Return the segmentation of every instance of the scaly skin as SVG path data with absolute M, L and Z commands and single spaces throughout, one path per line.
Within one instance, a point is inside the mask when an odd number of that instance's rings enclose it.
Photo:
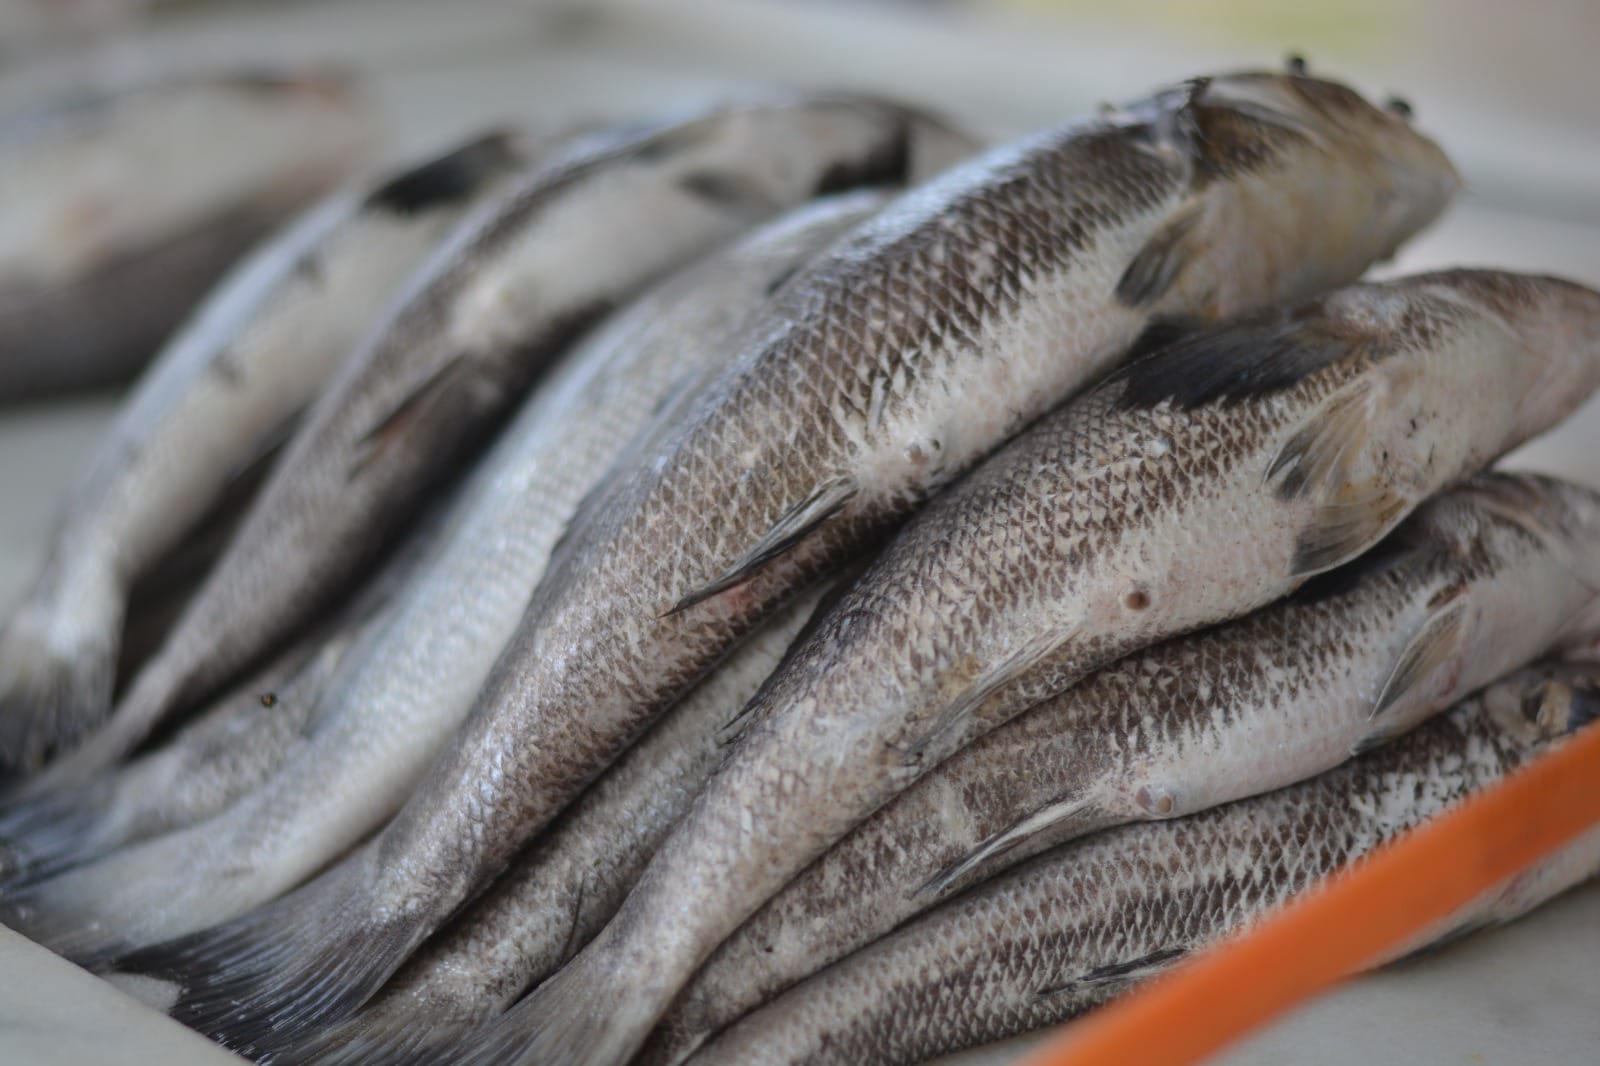
M 1554 279 L 1465 270 L 1360 286 L 1193 336 L 1129 365 L 1104 385 L 1042 419 L 917 515 L 754 700 L 750 728 L 658 854 L 612 923 L 571 963 L 497 1024 L 478 1060 L 563 1064 L 612 1062 L 632 1054 L 699 964 L 750 914 L 855 826 L 955 751 L 1098 668 L 1161 639 L 1250 612 L 1292 591 L 1305 577 L 1363 553 L 1421 501 L 1568 414 L 1600 381 L 1600 293 Z
M 235 475 L 259 456 L 311 399 L 393 295 L 408 271 L 421 260 L 469 205 L 487 195 L 526 157 L 513 138 L 502 134 L 478 139 L 443 157 L 334 194 L 233 270 L 157 357 L 69 496 L 48 558 L 29 593 L 0 633 L 0 756 L 30 765 L 50 746 L 68 744 L 107 710 L 130 585 L 191 532 Z M 142 265 L 136 273 L 168 284 L 170 275 Z
M 1530 660 L 1567 635 L 1568 623 L 1594 604 L 1600 583 L 1600 495 L 1543 478 L 1485 475 L 1427 504 L 1383 546 L 1298 597 L 1233 623 L 1128 656 L 959 751 L 826 852 L 728 939 L 697 973 L 651 1039 L 646 1057 L 651 1066 L 681 1062 L 720 1028 L 966 886 L 1067 840 L 1125 822 L 1178 817 L 1303 780 L 1334 767 L 1376 736 L 1395 735 Z M 1431 667 L 1387 695 L 1381 717 L 1372 716 L 1399 661 L 1457 611 L 1463 627 L 1441 642 Z
M 1127 986 L 1245 927 L 1307 887 L 1504 777 L 1580 725 L 1572 710 L 1591 720 L 1600 707 L 1600 676 L 1560 668 L 1554 676 L 1542 668 L 1514 676 L 1494 690 L 1516 710 L 1503 716 L 1475 698 L 1390 745 L 1301 784 L 1182 819 L 1127 827 L 1063 848 L 977 888 L 807 981 L 737 1025 L 691 1061 L 696 1066 L 886 1066 L 907 1064 L 1064 1020 L 1102 1002 Z M 1510 886 L 1454 915 L 1433 937 L 1514 917 L 1594 872 L 1600 861 L 1600 833 L 1593 833 L 1547 863 L 1548 875 Z
M 283 912 L 128 963 L 175 976 L 184 987 L 175 1015 L 241 1045 L 348 1013 L 427 936 L 507 864 L 514 853 L 743 636 L 809 583 L 887 532 L 917 504 L 1052 404 L 1103 372 L 1158 312 L 1224 314 L 1351 278 L 1436 215 L 1456 183 L 1453 170 L 1431 143 L 1342 87 L 1308 78 L 1247 74 L 1194 82 L 1118 114 L 1046 132 L 983 155 L 899 199 L 791 280 L 738 363 L 661 434 L 652 455 L 580 516 L 455 745 L 388 828 L 359 854 L 285 902 Z M 662 1004 L 620 1019 L 624 1044 L 642 1039 Z M 629 984 L 614 982 L 571 1020 L 602 1016 Z M 1307 197 L 1317 201 L 1319 223 L 1309 223 Z

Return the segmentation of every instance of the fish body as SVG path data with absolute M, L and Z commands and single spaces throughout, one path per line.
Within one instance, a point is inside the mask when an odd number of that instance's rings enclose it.
M 65 390 L 119 384 L 141 368 L 221 270 L 282 221 L 365 163 L 375 141 L 373 116 L 346 77 L 329 72 L 255 73 L 175 79 L 72 102 L 0 124 L 0 402 L 15 402 Z
M 173 1011 L 193 1025 L 249 1043 L 262 1028 L 287 1031 L 346 1013 L 509 861 L 512 855 L 736 642 L 799 590 L 887 532 L 918 503 L 1038 414 L 1106 369 L 1157 313 L 1226 314 L 1350 279 L 1435 216 L 1457 183 L 1453 170 L 1432 143 L 1344 87 L 1304 77 L 1251 74 L 1197 80 L 1120 113 L 1046 132 L 977 157 L 901 197 L 789 281 L 737 364 L 691 404 L 651 458 L 581 514 L 570 550 L 559 553 L 456 744 L 382 835 L 250 932 L 172 946 L 128 963 L 179 976 L 185 988 Z M 625 982 L 574 1008 L 572 1023 L 610 1013 L 622 1042 L 598 1053 L 613 1062 L 645 1036 L 657 1010 L 607 1012 Z M 256 952 L 258 942 L 282 945 L 271 960 Z M 341 990 L 329 993 L 325 976 L 336 968 Z
M 670 712 L 574 804 L 549 833 L 516 860 L 485 897 L 476 902 L 437 939 L 419 951 L 363 1010 L 289 1050 L 281 1061 L 364 1064 L 431 1061 L 478 1024 L 508 1008 L 530 985 L 552 972 L 604 925 L 657 845 L 685 809 L 723 751 L 722 733 L 772 670 L 818 601 L 812 593 L 783 609 Z
M 1496 782 L 1582 725 L 1563 709 L 1541 722 L 1541 707 L 1572 708 L 1572 676 L 1555 681 L 1538 669 L 1503 681 L 1534 714 L 1503 719 L 1476 698 L 1391 744 L 1304 783 L 1181 819 L 1127 827 L 1057 850 L 956 899 L 806 982 L 741 1022 L 691 1061 L 698 1066 L 791 1064 L 869 1066 L 910 1063 L 1067 1019 L 1246 926 L 1315 883 Z M 1533 893 L 1511 886 L 1456 914 L 1434 937 L 1490 921 L 1506 921 L 1600 867 L 1600 833 L 1592 833 L 1555 859 Z M 1591 718 L 1600 708 L 1593 670 L 1576 682 Z
M 648 1046 L 651 1064 L 679 1063 L 710 1035 L 807 976 L 878 938 L 963 888 L 1069 839 L 1127 822 L 1179 817 L 1314 777 L 1381 739 L 1398 734 L 1547 651 L 1595 602 L 1600 583 L 1600 494 L 1533 476 L 1484 475 L 1428 503 L 1373 552 L 1307 586 L 1295 597 L 1246 618 L 1128 656 L 960 750 L 832 847 L 730 937 L 696 974 Z
M 488 194 L 526 159 L 513 134 L 491 134 L 381 180 L 335 193 L 233 270 L 167 347 L 140 383 L 67 500 L 47 562 L 0 635 L 0 756 L 15 764 L 33 765 L 48 748 L 69 744 L 102 718 L 109 703 L 129 586 L 184 537 L 242 468 L 246 467 L 311 399 L 387 303 L 405 276 L 470 204 Z
M 14 905 L 29 912 L 12 920 L 26 934 L 74 958 L 153 943 L 228 920 L 278 896 L 361 840 L 401 804 L 438 750 L 450 740 L 517 621 L 581 498 L 606 474 L 659 405 L 679 389 L 690 389 L 733 350 L 726 337 L 766 298 L 766 289 L 847 226 L 882 205 L 884 193 L 865 191 L 803 207 L 663 282 L 577 344 L 514 420 L 463 489 L 436 551 L 409 585 L 383 628 L 328 685 L 327 701 L 307 742 L 265 785 L 218 816 L 40 885 Z
M 304 619 L 407 524 L 425 493 L 481 442 L 580 329 L 660 275 L 826 189 L 900 178 L 908 158 L 961 139 L 902 107 L 865 98 L 798 97 L 726 108 L 650 130 L 596 138 L 532 173 L 463 222 L 408 283 L 406 294 L 341 369 L 291 442 L 253 512 L 158 656 L 135 679 L 108 725 L 53 771 L 58 781 L 80 779 L 124 753 L 174 706 L 217 685 Z
M 956 751 L 1103 665 L 1162 639 L 1248 613 L 1373 546 L 1418 504 L 1569 413 L 1600 381 L 1600 293 L 1561 280 L 1483 271 L 1455 271 L 1345 289 L 1198 333 L 1135 359 L 1099 387 L 1042 418 L 914 517 L 752 702 L 748 728 L 605 931 L 505 1019 L 500 1055 L 515 1047 L 540 1066 L 614 1061 L 638 1049 L 653 1022 L 712 950 L 784 884 L 881 806 Z

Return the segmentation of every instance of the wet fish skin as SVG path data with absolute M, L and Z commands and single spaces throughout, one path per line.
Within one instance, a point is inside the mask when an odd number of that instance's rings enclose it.
M 1127 822 L 1178 817 L 1301 781 L 1330 769 L 1376 739 L 1399 734 L 1544 652 L 1563 638 L 1572 619 L 1595 603 L 1600 574 L 1600 494 L 1535 476 L 1484 475 L 1427 504 L 1379 548 L 1307 588 L 1302 596 L 1235 622 L 1128 656 L 957 752 L 826 852 L 725 941 L 697 973 L 646 1047 L 650 1066 L 681 1062 L 712 1034 L 789 987 L 973 883 L 1069 839 Z
M 356 1014 L 282 1053 L 256 1060 L 263 1063 L 314 1062 L 324 1066 L 431 1061 L 474 1026 L 506 1009 L 529 987 L 553 971 L 600 929 L 620 902 L 655 847 L 687 807 L 727 743 L 722 733 L 774 668 L 820 596 L 813 592 L 783 609 L 635 745 L 475 903 L 442 934 L 411 958 L 374 1000 Z
M 739 349 L 719 339 L 765 302 L 769 285 L 884 200 L 883 192 L 869 190 L 809 204 L 673 275 L 613 317 L 567 354 L 475 471 L 447 520 L 448 534 L 376 639 L 332 685 L 332 697 L 307 745 L 262 788 L 218 817 L 44 884 L 16 903 L 15 927 L 64 954 L 81 959 L 158 942 L 229 920 L 283 893 L 363 839 L 397 808 L 466 715 L 498 652 L 514 629 L 553 549 L 582 498 L 610 470 L 658 406 L 676 392 L 693 390 L 704 375 Z
M 1473 699 L 1393 743 L 1307 782 L 1186 818 L 1126 827 L 1065 847 L 975 889 L 802 984 L 731 1029 L 691 1061 L 696 1066 L 836 1063 L 863 1066 L 909 1063 L 1065 1020 L 1244 926 L 1313 883 L 1500 779 L 1550 746 L 1576 721 L 1541 721 L 1540 708 L 1570 706 L 1568 682 L 1551 681 L 1538 670 L 1503 681 L 1534 714 L 1503 719 L 1480 700 Z M 1552 864 L 1556 878 L 1543 878 L 1537 893 L 1506 889 L 1460 912 L 1432 935 L 1510 918 L 1600 868 L 1600 833 L 1592 833 Z M 1582 680 L 1585 699 L 1594 699 L 1599 679 L 1591 670 Z
M 34 399 L 62 391 L 120 384 L 142 367 L 223 269 L 284 219 L 366 163 L 376 142 L 374 117 L 350 76 L 333 70 L 284 70 L 169 79 L 106 94 L 8 121 L 0 134 L 0 316 L 0 403 Z
M 931 120 L 890 103 L 859 97 L 791 97 L 718 110 L 644 133 L 592 139 L 592 147 L 536 172 L 462 223 L 408 284 L 408 294 L 347 363 L 308 416 L 251 516 L 159 657 L 137 677 L 109 724 L 59 768 L 59 779 L 78 780 L 127 751 L 174 705 L 215 686 L 294 625 L 407 523 L 418 497 L 488 434 L 579 329 L 659 275 L 825 189 L 900 176 L 909 156 L 966 143 Z
M 472 202 L 487 195 L 528 157 L 519 135 L 508 131 L 480 136 L 438 158 L 335 193 L 233 270 L 170 343 L 135 391 L 67 500 L 47 561 L 0 634 L 0 760 L 30 767 L 51 747 L 69 744 L 103 718 L 109 704 L 129 586 L 186 535 L 228 484 L 313 396 L 392 295 L 411 266 L 421 259 Z
M 1560 420 L 1600 382 L 1600 293 L 1555 279 L 1482 271 L 1454 271 L 1347 289 L 1196 334 L 1132 362 L 1101 387 L 1041 419 L 915 517 L 751 704 L 754 720 L 605 931 L 505 1019 L 491 1058 L 514 1050 L 542 1066 L 613 1061 L 632 1054 L 696 968 L 744 919 L 856 825 L 958 749 L 1113 660 L 1163 639 L 1255 610 L 1373 545 L 1426 497 L 1477 470 L 1539 428 Z
M 1438 213 L 1457 179 L 1434 145 L 1343 87 L 1302 78 L 1249 74 L 1197 81 L 1118 115 L 1045 133 L 980 157 L 902 198 L 787 283 L 768 323 L 734 371 L 698 402 L 649 467 L 599 500 L 549 574 L 458 743 L 391 825 L 363 853 L 300 893 L 292 932 L 262 919 L 253 931 L 151 953 L 128 964 L 183 976 L 177 1017 L 247 1043 L 263 1028 L 284 1031 L 334 1018 L 358 1005 L 369 973 L 388 972 L 463 903 L 736 640 L 831 565 L 885 533 L 918 502 L 1055 401 L 1104 370 L 1157 312 L 1227 313 L 1351 277 Z M 1303 194 L 1344 219 L 1337 242 L 1305 219 Z M 270 962 L 256 946 L 278 944 Z

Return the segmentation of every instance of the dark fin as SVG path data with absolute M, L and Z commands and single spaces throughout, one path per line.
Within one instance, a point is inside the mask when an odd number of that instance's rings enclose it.
M 1173 218 L 1151 237 L 1126 268 L 1115 289 L 1115 296 L 1122 304 L 1132 307 L 1147 307 L 1164 296 L 1194 256 L 1188 240 L 1194 232 L 1199 218 L 1199 209 L 1190 209 Z
M 517 135 L 502 129 L 480 137 L 445 154 L 397 175 L 370 193 L 366 201 L 367 205 L 402 214 L 415 213 L 444 204 L 458 203 L 470 197 L 480 189 L 487 178 L 512 169 L 522 162 Z
M 668 615 L 680 612 L 747 581 L 767 563 L 794 547 L 843 510 L 859 492 L 855 482 L 847 477 L 839 477 L 823 483 L 806 498 L 793 506 L 776 521 L 766 534 L 726 571 L 703 586 L 687 594 L 669 609 Z
M 272 903 L 223 925 L 105 961 L 100 968 L 173 982 L 182 989 L 169 1013 L 178 1021 L 251 1058 L 261 1057 L 300 1039 L 315 1028 L 349 1016 L 372 997 L 421 939 L 421 932 L 398 916 L 383 917 L 362 892 L 366 863 L 347 861 L 318 879 Z
M 49 792 L 30 797 L 8 810 L 0 821 L 0 898 L 8 897 L 13 892 L 100 856 L 95 838 L 103 813 L 98 807 L 82 802 L 78 790 Z
M 1436 611 L 1422 625 L 1403 650 L 1382 689 L 1369 716 L 1369 721 L 1378 722 L 1411 692 L 1424 683 L 1459 654 L 1466 634 L 1469 603 L 1462 590 L 1455 590 L 1455 594 L 1441 600 Z
M 1110 379 L 1124 384 L 1119 404 L 1128 409 L 1150 408 L 1167 401 L 1188 410 L 1219 402 L 1237 402 L 1287 389 L 1327 366 L 1359 355 L 1362 343 L 1334 333 L 1318 324 L 1316 314 L 1304 312 L 1291 315 L 1275 311 L 1187 335 L 1126 363 Z
M 1040 991 L 1037 995 L 1046 996 L 1088 985 L 1093 986 L 1128 983 L 1143 980 L 1161 973 L 1188 953 L 1188 949 L 1175 947 L 1159 950 L 1138 958 L 1094 968 L 1077 978 Z
M 990 860 L 1011 851 L 1025 841 L 1057 828 L 1088 810 L 1091 803 L 1085 795 L 1077 793 L 1048 804 L 1004 830 L 981 842 L 964 856 L 946 866 L 916 889 L 914 897 L 930 897 L 944 894 L 952 885 Z
M 413 388 L 385 415 L 374 423 L 357 441 L 350 475 L 353 479 L 380 454 L 404 436 L 409 426 L 458 385 L 466 384 L 472 367 L 464 356 L 451 358 Z
M 1193 316 L 1154 316 L 1118 362 L 1118 369 L 1130 366 L 1155 352 L 1159 351 L 1191 336 L 1216 327 L 1213 322 Z
M 817 198 L 866 186 L 905 182 L 910 172 L 912 159 L 911 143 L 912 127 L 910 120 L 901 123 L 895 134 L 888 140 L 879 144 L 861 160 L 842 161 L 830 166 L 819 178 L 811 194 Z
M 756 183 L 738 174 L 713 171 L 701 171 L 688 174 L 677 180 L 678 186 L 687 192 L 717 207 L 743 211 L 770 211 L 773 206 L 770 195 Z

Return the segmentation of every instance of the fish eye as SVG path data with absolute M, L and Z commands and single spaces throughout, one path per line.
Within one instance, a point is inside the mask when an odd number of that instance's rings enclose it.
M 1384 105 L 1387 111 L 1401 118 L 1409 120 L 1414 114 L 1412 106 L 1405 98 L 1397 96 L 1390 96 Z
M 1308 72 L 1308 65 L 1304 56 L 1294 52 L 1286 58 L 1286 65 L 1288 73 L 1294 76 L 1306 76 Z

